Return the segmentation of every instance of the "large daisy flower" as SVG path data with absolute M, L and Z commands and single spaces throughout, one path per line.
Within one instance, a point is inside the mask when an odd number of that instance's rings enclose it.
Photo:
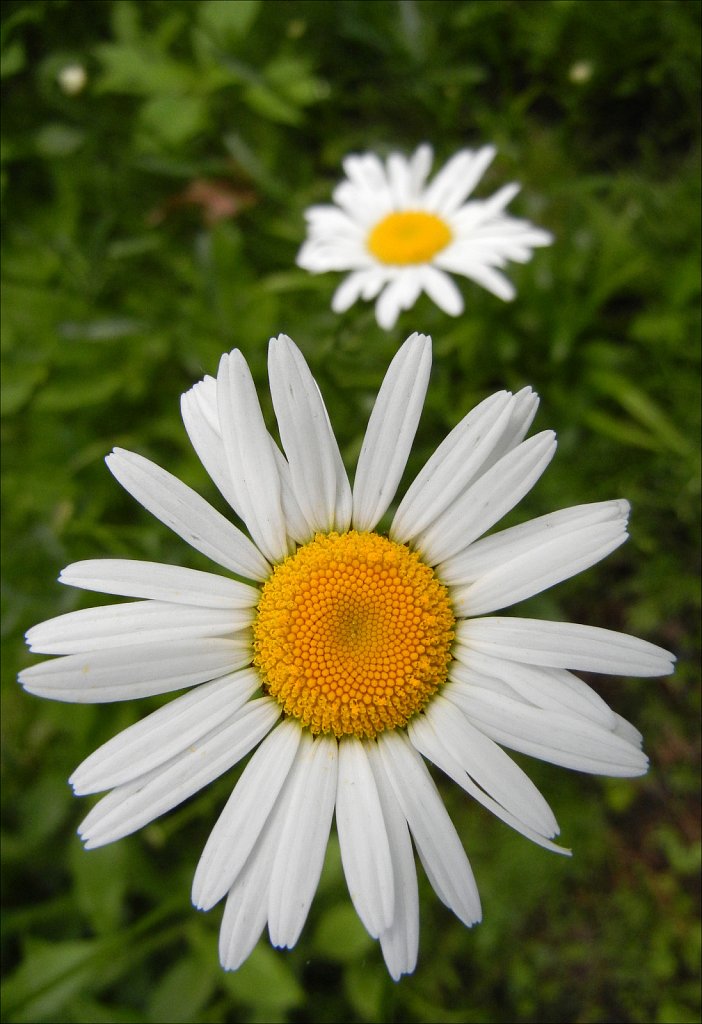
M 481 920 L 481 906 L 471 867 L 425 762 L 430 761 L 499 818 L 538 844 L 556 852 L 557 821 L 545 800 L 503 746 L 579 771 L 631 777 L 647 771 L 639 734 L 570 670 L 656 677 L 672 671 L 672 655 L 648 642 L 599 627 L 492 614 L 589 567 L 626 539 L 627 501 L 615 500 L 567 508 L 479 539 L 532 488 L 556 451 L 551 430 L 524 440 L 538 403 L 531 389 L 493 394 L 466 416 L 432 455 L 395 509 L 387 534 L 376 529 L 393 501 L 418 423 L 430 372 L 431 339 L 414 333 L 389 366 L 372 412 L 351 488 L 318 387 L 300 351 L 286 335 L 270 341 L 269 376 L 282 451 L 265 425 L 252 377 L 240 351 L 223 355 L 216 379 L 208 376 L 182 397 L 183 420 L 193 446 L 222 494 L 248 528 L 246 534 L 175 477 L 139 454 L 117 448 L 106 460 L 114 476 L 145 508 L 224 570 L 218 574 L 138 560 L 104 559 L 72 563 L 59 577 L 64 584 L 139 600 L 68 613 L 33 627 L 27 634 L 32 651 L 62 656 L 28 667 L 19 678 L 29 692 L 58 701 L 109 702 L 190 689 L 104 744 L 77 768 L 70 781 L 78 795 L 110 790 L 92 809 L 78 830 L 89 849 L 128 835 L 174 807 L 253 752 L 205 846 L 194 877 L 193 903 L 205 910 L 226 898 L 220 941 L 221 964 L 234 970 L 246 959 L 267 923 L 272 944 L 291 948 L 299 937 L 318 883 L 334 814 L 349 894 L 364 926 L 379 942 L 394 979 L 415 969 L 420 925 L 413 844 L 435 892 L 467 926 Z
M 549 245 L 554 240 L 548 232 L 503 212 L 520 187 L 514 183 L 505 185 L 487 200 L 466 200 L 496 154 L 495 146 L 457 152 L 428 185 L 425 181 L 432 165 L 432 148 L 426 144 L 419 147 L 409 160 L 394 152 L 384 165 L 375 153 L 348 156 L 342 163 L 347 177 L 333 190 L 334 205 L 318 205 L 307 209 L 308 236 L 297 257 L 298 265 L 311 272 L 351 271 L 332 296 L 333 311 L 343 312 L 359 299 L 376 300 L 376 318 L 382 329 L 392 329 L 400 312 L 412 307 L 423 290 L 448 315 L 457 316 L 464 310 L 463 297 L 449 274 L 466 276 L 505 301 L 514 299 L 515 289 L 501 271 L 509 260 L 526 264 L 534 247 Z

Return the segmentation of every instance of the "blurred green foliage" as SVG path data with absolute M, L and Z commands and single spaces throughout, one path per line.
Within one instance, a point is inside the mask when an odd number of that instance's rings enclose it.
M 199 0 L 23 0 L 2 5 L 2 74 L 6 100 L 2 135 L 3 273 L 3 919 L 4 1019 L 11 1022 L 446 1021 L 692 1022 L 699 1020 L 699 631 L 699 4 L 693 1 L 512 0 Z M 471 405 L 494 389 L 531 383 L 543 396 L 538 425 L 557 428 L 561 448 L 555 462 L 512 520 L 581 502 L 625 495 L 633 504 L 631 540 L 604 564 L 523 606 L 523 613 L 566 618 L 635 632 L 678 652 L 677 675 L 659 681 L 595 680 L 600 693 L 644 731 L 653 768 L 642 781 L 598 780 L 520 759 L 555 807 L 572 862 L 529 845 L 449 786 L 441 788 L 477 873 L 485 922 L 467 932 L 423 885 L 420 963 L 415 975 L 395 985 L 349 905 L 335 842 L 303 938 L 292 952 L 273 951 L 264 940 L 237 974 L 222 973 L 215 953 L 220 910 L 198 915 L 189 905 L 190 883 L 199 852 L 233 781 L 228 777 L 142 832 L 106 849 L 86 854 L 73 833 L 87 806 L 71 798 L 64 779 L 95 746 L 144 713 L 144 707 L 56 705 L 23 695 L 13 679 L 28 662 L 21 633 L 35 621 L 100 600 L 53 584 L 63 564 L 105 554 L 207 566 L 118 489 L 101 460 L 114 444 L 150 455 L 217 503 L 213 488 L 189 447 L 178 414 L 178 396 L 234 346 L 242 348 L 265 395 L 266 340 L 284 330 L 301 345 L 320 383 L 346 459 L 353 465 L 377 385 L 398 344 L 415 329 L 433 334 L 435 369 L 408 476 Z M 347 151 L 411 149 L 426 139 L 442 161 L 459 148 L 493 141 L 500 151 L 478 195 L 515 178 L 524 184 L 512 210 L 555 232 L 556 244 L 510 272 L 520 295 L 507 306 L 465 281 L 466 315 L 450 321 L 423 297 L 388 336 L 378 329 L 369 305 L 336 318 L 328 307 L 337 276 L 311 277 L 294 266 L 306 205 L 328 199 Z

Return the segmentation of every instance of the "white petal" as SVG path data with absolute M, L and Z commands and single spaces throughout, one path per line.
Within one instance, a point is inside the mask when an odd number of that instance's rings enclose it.
M 404 307 L 403 303 L 404 285 L 402 279 L 402 270 L 390 281 L 381 294 L 376 304 L 375 311 L 376 319 L 380 327 L 388 331 L 393 328 L 401 311 Z
M 250 533 L 263 553 L 273 562 L 281 561 L 291 551 L 286 532 L 282 506 L 280 481 L 274 456 L 249 368 L 241 352 L 235 350 L 221 357 L 217 379 L 217 393 L 218 411 L 229 470 L 242 506 L 242 514 Z
M 71 586 L 119 596 L 154 599 L 180 604 L 196 605 L 211 608 L 236 609 L 253 609 L 260 598 L 260 591 L 250 585 L 207 572 L 160 563 L 127 559 L 95 559 L 76 562 L 63 569 L 59 577 L 60 582 Z
M 268 924 L 271 943 L 276 946 L 293 947 L 298 939 L 307 917 L 321 874 L 333 815 L 337 784 L 338 744 L 334 736 L 321 736 L 313 741 L 309 733 L 304 732 L 285 792 L 285 804 L 276 857 L 271 872 L 268 896 Z
M 504 567 L 557 538 L 577 537 L 579 531 L 602 524 L 619 522 L 625 528 L 629 512 L 629 503 L 622 499 L 576 506 L 556 511 L 491 535 L 475 542 L 464 551 L 443 563 L 436 569 L 445 584 L 466 585 Z
M 20 673 L 19 680 L 28 692 L 51 699 L 80 703 L 109 702 L 146 697 L 192 686 L 243 668 L 251 659 L 251 644 L 249 637 L 242 639 L 201 638 L 131 646 L 65 656 L 29 667 Z
M 386 160 L 387 176 L 393 198 L 393 203 L 397 209 L 405 209 L 412 198 L 411 191 L 411 183 L 409 165 L 407 159 L 399 153 L 391 153 Z
M 508 660 L 543 666 L 633 676 L 656 676 L 669 674 L 673 669 L 674 657 L 668 652 L 648 642 L 629 635 L 601 628 L 580 624 L 505 617 L 487 617 L 482 619 L 460 622 L 457 626 L 457 639 L 460 645 Z
M 441 270 L 428 264 L 421 268 L 421 286 L 430 298 L 442 311 L 451 316 L 458 316 L 463 312 L 464 302 L 460 291 L 452 279 Z
M 444 687 L 443 694 L 460 708 L 480 730 L 500 744 L 552 763 L 585 772 L 614 776 L 630 777 L 646 773 L 648 761 L 641 751 L 620 737 L 583 718 L 533 707 L 489 690 L 470 686 L 454 681 Z
M 640 731 L 636 727 L 621 716 L 615 713 L 615 722 L 613 731 L 628 742 L 640 749 L 643 742 L 643 737 Z
M 72 654 L 131 645 L 197 637 L 228 636 L 252 624 L 254 614 L 252 609 L 215 609 L 156 601 L 136 601 L 74 611 L 51 619 L 32 627 L 25 636 L 32 652 L 47 654 Z
M 527 838 L 546 849 L 564 855 L 570 855 L 571 851 L 554 843 L 524 823 L 521 818 L 508 812 L 498 803 L 486 794 L 472 781 L 457 759 L 448 751 L 445 744 L 425 715 L 414 717 L 408 728 L 409 738 L 419 752 L 438 767 L 475 799 L 498 818 Z M 461 714 L 460 709 L 455 707 L 457 714 Z
M 195 492 L 162 468 L 137 454 L 117 448 L 105 459 L 109 469 L 124 488 L 149 511 L 193 547 L 226 568 L 242 576 L 257 580 L 265 580 L 270 572 L 270 567 L 259 551 L 247 537 Z
M 594 690 L 576 676 L 564 669 L 527 665 L 490 656 L 471 649 L 468 659 L 469 669 L 456 661 L 452 664 L 450 676 L 491 688 L 491 678 L 508 685 L 510 694 L 538 707 L 582 716 L 609 730 L 614 729 L 617 716 Z M 502 687 L 495 687 L 496 692 L 505 692 Z
M 627 539 L 626 526 L 617 521 L 585 528 L 568 536 L 555 538 L 535 546 L 531 550 L 489 572 L 470 585 L 452 589 L 452 602 L 458 616 L 476 616 L 505 608 L 541 592 L 587 569 L 611 553 Z
M 280 791 L 285 782 L 299 744 L 302 731 L 298 723 L 288 720 L 282 723 L 269 735 L 252 756 L 219 818 L 202 853 L 193 881 L 192 902 L 200 909 L 210 909 L 225 895 L 234 882 L 256 842 Z
M 367 283 L 372 276 L 377 277 L 382 283 L 382 276 L 377 274 L 374 270 L 369 271 L 365 269 L 352 272 L 343 280 L 336 290 L 332 298 L 332 310 L 337 313 L 345 312 L 360 298 Z
M 298 544 L 303 544 L 312 539 L 313 533 L 300 507 L 295 494 L 289 465 L 275 442 L 271 439 L 271 445 L 275 458 L 281 485 L 281 501 L 288 535 Z
M 416 546 L 431 566 L 455 555 L 492 526 L 517 504 L 534 485 L 552 459 L 556 447 L 555 436 L 552 431 L 544 431 L 519 445 L 483 474 L 446 509 L 416 540 Z
M 509 392 L 503 391 L 493 395 L 479 404 L 452 430 L 430 458 L 408 489 L 396 512 L 391 529 L 392 538 L 401 543 L 409 541 L 423 530 L 457 498 L 479 472 L 509 423 L 514 400 Z
M 246 705 L 200 740 L 165 763 L 134 780 L 113 790 L 94 807 L 80 826 L 79 833 L 88 849 L 94 849 L 130 834 L 179 804 L 231 768 L 270 730 L 281 712 L 277 703 L 267 696 Z
M 403 813 L 407 821 L 419 854 L 430 881 L 440 899 L 469 927 L 481 919 L 480 900 L 471 868 L 459 838 L 433 782 L 419 754 L 405 738 L 396 732 L 385 732 L 378 738 L 378 746 L 383 764 Z
M 243 518 L 243 505 L 229 471 L 224 444 L 219 426 L 215 404 L 214 414 L 217 418 L 217 427 L 213 427 L 211 415 L 204 414 L 202 401 L 198 398 L 203 389 L 204 380 L 181 396 L 181 413 L 184 425 L 196 453 L 211 478 L 225 499 L 241 518 Z M 216 382 L 210 377 L 211 385 L 216 395 Z
M 514 402 L 509 423 L 502 436 L 492 452 L 487 458 L 481 470 L 481 475 L 494 465 L 506 454 L 516 448 L 525 437 L 532 423 L 539 405 L 539 396 L 532 391 L 531 387 L 527 386 L 514 395 Z
M 69 780 L 76 795 L 86 795 L 125 784 L 165 763 L 232 716 L 253 694 L 261 685 L 256 670 L 246 669 L 199 686 L 165 705 L 107 741 L 78 766 Z
M 339 758 L 336 806 L 336 819 L 343 867 L 350 896 L 360 919 L 370 934 L 375 938 L 392 926 L 394 910 L 394 886 L 392 862 L 385 823 L 375 781 L 369 763 L 365 744 L 353 737 L 344 737 L 339 742 Z
M 426 717 L 452 756 L 475 782 L 491 797 L 503 806 L 506 810 L 542 836 L 550 838 L 558 834 L 558 825 L 551 809 L 536 787 L 518 765 L 488 737 L 475 727 L 461 714 L 456 712 L 456 707 L 440 695 L 436 695 L 426 710 Z
M 476 151 L 463 150 L 455 154 L 436 176 L 425 192 L 424 205 L 426 209 L 451 214 L 462 204 L 474 188 L 495 156 L 496 150 L 494 146 L 488 145 Z
M 377 744 L 372 742 L 365 745 L 374 777 L 387 832 L 393 870 L 394 890 L 394 915 L 391 927 L 379 935 L 384 958 L 390 974 L 396 982 L 404 974 L 411 973 L 416 966 L 419 938 L 419 911 L 416 872 L 411 841 L 406 821 L 381 761 Z
M 513 284 L 502 274 L 492 267 L 475 265 L 465 272 L 468 277 L 502 300 L 508 302 L 512 301 L 516 295 L 516 290 Z
M 391 362 L 380 389 L 367 428 L 358 463 L 353 491 L 353 527 L 362 531 L 373 529 L 388 507 L 394 495 L 405 467 L 420 417 L 431 368 L 431 340 L 422 334 L 413 334 L 404 344 Z
M 427 176 L 430 172 L 433 160 L 433 151 L 431 146 L 425 143 L 419 146 L 409 161 L 410 179 L 410 190 L 412 202 L 418 202 L 422 192 Z
M 267 917 L 271 870 L 278 849 L 283 817 L 284 803 L 279 799 L 273 809 L 247 859 L 228 893 L 220 931 L 219 944 L 220 961 L 225 970 L 237 970 L 249 956 L 264 929 Z
M 335 528 L 342 532 L 348 529 L 351 510 L 351 493 L 344 467 L 322 398 L 301 352 L 287 336 L 281 335 L 271 341 L 269 347 L 269 371 L 271 394 L 279 428 L 281 441 L 288 460 L 295 497 L 312 531 L 327 532 Z

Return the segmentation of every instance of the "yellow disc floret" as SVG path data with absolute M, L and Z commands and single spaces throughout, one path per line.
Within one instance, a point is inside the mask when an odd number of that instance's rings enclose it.
M 423 211 L 402 211 L 389 214 L 375 225 L 368 236 L 366 244 L 371 254 L 384 264 L 393 265 L 419 264 L 428 262 L 452 241 L 452 232 L 444 220 L 434 214 Z
M 423 707 L 447 676 L 455 623 L 446 588 L 415 552 L 378 534 L 354 532 L 320 534 L 275 568 L 262 591 L 254 627 L 254 661 L 262 677 L 264 690 L 276 698 L 287 715 L 295 717 L 312 732 L 372 738 L 381 731 L 405 725 Z

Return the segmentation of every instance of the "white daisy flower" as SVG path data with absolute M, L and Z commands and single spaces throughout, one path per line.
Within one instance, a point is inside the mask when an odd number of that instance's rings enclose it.
M 550 851 L 569 852 L 553 844 L 559 828 L 549 805 L 503 746 L 579 771 L 616 776 L 639 776 L 648 768 L 637 730 L 617 715 L 572 670 L 655 677 L 672 671 L 673 656 L 648 642 L 600 627 L 493 615 L 598 562 L 626 539 L 627 501 L 617 500 L 567 508 L 479 539 L 533 487 L 555 452 L 555 435 L 547 430 L 525 440 L 538 400 L 530 389 L 493 394 L 465 417 L 430 458 L 395 510 L 387 536 L 377 531 L 402 477 L 422 408 L 431 364 L 431 339 L 414 333 L 394 357 L 375 402 L 351 488 L 318 387 L 297 347 L 282 334 L 270 344 L 268 373 L 283 453 L 266 428 L 249 368 L 239 350 L 223 356 L 216 379 L 208 376 L 182 397 L 183 420 L 196 452 L 252 539 L 180 481 L 141 455 L 117 448 L 106 460 L 115 477 L 141 504 L 224 571 L 218 574 L 124 558 L 81 561 L 62 570 L 62 583 L 138 600 L 64 614 L 28 630 L 31 651 L 61 656 L 23 670 L 20 682 L 33 694 L 68 702 L 107 702 L 191 689 L 104 744 L 77 768 L 70 781 L 78 795 L 109 791 L 92 809 L 79 830 L 88 849 L 128 835 L 174 807 L 253 752 L 206 844 L 195 874 L 192 902 L 205 910 L 226 898 L 219 944 L 223 967 L 236 970 L 250 953 L 266 924 L 273 945 L 292 948 L 301 934 L 320 876 L 334 814 L 350 897 L 368 933 L 378 938 L 392 978 L 414 971 L 420 926 L 413 844 L 438 897 L 468 926 L 481 920 L 480 900 L 469 862 L 424 760 L 429 760 L 507 824 Z
M 376 154 L 350 155 L 342 163 L 347 176 L 333 191 L 334 205 L 313 206 L 306 211 L 308 237 L 298 253 L 297 264 L 310 272 L 351 271 L 333 295 L 332 310 L 343 313 L 359 299 L 376 299 L 376 318 L 382 329 L 392 329 L 401 311 L 411 308 L 423 290 L 447 314 L 458 317 L 464 309 L 463 297 L 449 274 L 464 275 L 506 302 L 515 297 L 514 285 L 500 272 L 508 261 L 527 263 L 534 248 L 551 244 L 553 235 L 525 220 L 506 215 L 505 208 L 520 189 L 516 182 L 504 186 L 488 199 L 466 201 L 497 152 L 494 146 L 463 150 L 454 155 L 429 185 L 425 183 L 433 160 L 432 148 L 424 143 L 409 160 L 393 152 L 384 165 Z

